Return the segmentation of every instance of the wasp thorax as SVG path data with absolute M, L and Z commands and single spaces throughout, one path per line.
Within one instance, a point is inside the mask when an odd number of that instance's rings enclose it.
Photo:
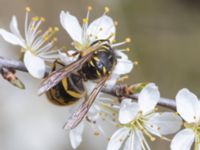
M 112 49 L 108 44 L 103 44 L 99 49 L 95 51 L 93 56 L 84 66 L 83 64 L 82 70 L 81 70 L 86 79 L 92 80 L 101 79 L 99 78 L 106 76 L 104 75 L 109 75 L 112 71 L 116 61 L 116 57 L 113 50 Z

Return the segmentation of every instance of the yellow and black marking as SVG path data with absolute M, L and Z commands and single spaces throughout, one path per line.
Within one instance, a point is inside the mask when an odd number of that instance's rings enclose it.
M 81 71 L 85 78 L 91 80 L 95 80 L 105 76 L 105 75 L 109 74 L 116 62 L 116 57 L 113 50 L 110 46 L 109 42 L 106 40 L 99 40 L 101 41 L 97 41 L 90 45 L 100 44 L 98 45 L 100 45 L 98 49 L 94 52 L 93 57 L 84 65 L 83 66 Z
M 53 103 L 59 105 L 69 105 L 74 103 L 80 99 L 85 96 L 85 90 L 83 84 L 83 80 L 87 81 L 88 80 L 92 80 L 101 79 L 104 77 L 108 76 L 112 71 L 116 63 L 116 57 L 114 52 L 110 45 L 109 41 L 107 40 L 98 40 L 91 44 L 91 47 L 95 45 L 95 47 L 98 47 L 95 51 L 90 53 L 91 57 L 82 64 L 79 65 L 81 65 L 81 69 L 77 70 L 74 68 L 77 71 L 72 73 L 72 72 L 64 78 L 57 84 L 53 87 L 46 93 L 49 100 Z M 82 56 L 83 59 L 88 57 L 82 55 L 80 55 L 80 60 Z M 54 66 L 52 71 L 54 71 L 56 66 Z M 65 67 L 63 64 L 59 64 L 61 65 Z M 54 63 L 58 63 L 60 62 L 56 62 Z
M 83 78 L 76 74 L 71 74 L 70 76 L 65 78 L 54 87 L 50 89 L 47 93 L 47 96 L 49 100 L 55 104 L 60 105 L 69 105 L 74 103 L 82 97 L 84 96 L 85 92 L 82 80 L 82 79 Z

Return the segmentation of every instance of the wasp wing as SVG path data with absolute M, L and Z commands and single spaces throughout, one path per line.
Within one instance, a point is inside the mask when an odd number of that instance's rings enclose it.
M 104 85 L 107 80 L 108 77 L 107 76 L 103 78 L 102 78 L 100 82 L 99 82 L 91 93 L 89 97 L 85 100 L 75 113 L 73 113 L 71 117 L 68 120 L 64 126 L 64 130 L 65 128 L 66 130 L 75 128 L 82 120 L 85 116 L 89 110 L 91 106 L 96 98 L 99 92 L 100 92 Z
M 57 84 L 64 78 L 69 75 L 72 71 L 75 71 L 81 69 L 81 68 L 85 62 L 89 60 L 91 58 L 92 54 L 93 53 L 89 53 L 89 54 L 83 57 L 67 66 L 59 70 L 52 73 L 46 78 L 43 80 L 38 91 L 39 96 L 40 95 L 47 91 L 53 87 Z

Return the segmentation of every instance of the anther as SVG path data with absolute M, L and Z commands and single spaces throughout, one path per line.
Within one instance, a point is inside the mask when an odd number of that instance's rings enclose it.
M 129 42 L 130 44 L 131 40 L 130 38 L 126 38 L 125 40 L 128 44 Z
M 40 17 L 36 16 L 31 19 L 34 21 L 38 21 L 40 19 L 38 18 Z
M 118 26 L 118 22 L 116 21 L 114 21 L 115 26 Z
M 88 23 L 88 18 L 83 18 L 83 23 Z
M 134 65 L 138 65 L 140 63 L 138 61 L 134 61 Z
M 88 11 L 91 11 L 92 10 L 92 6 L 88 6 Z
M 104 9 L 106 14 L 107 13 L 110 11 L 109 7 L 105 7 Z
M 45 22 L 45 18 L 43 17 L 42 17 L 39 19 L 43 22 Z
M 31 11 L 30 7 L 26 7 L 25 9 L 28 13 L 29 12 Z
M 56 31 L 59 31 L 59 28 L 58 27 L 54 27 L 55 32 Z

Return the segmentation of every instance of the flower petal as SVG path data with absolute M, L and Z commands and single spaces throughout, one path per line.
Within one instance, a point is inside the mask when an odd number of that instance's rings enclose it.
M 170 146 L 171 148 L 171 150 L 190 150 L 195 137 L 194 132 L 190 129 L 184 129 L 182 130 L 176 134 L 174 138 L 173 138 Z
M 93 82 L 90 80 L 86 81 L 88 82 L 84 82 L 84 86 L 86 91 L 87 91 L 88 95 L 93 91 L 97 84 L 98 83 Z
M 23 40 L 23 39 L 20 32 L 18 27 L 18 23 L 16 17 L 17 16 L 13 16 L 10 23 L 10 29 L 12 33 L 16 35 L 16 36 L 22 40 Z
M 109 80 L 106 81 L 106 85 L 107 87 L 111 87 L 115 85 L 120 76 L 118 74 L 112 73 L 109 79 Z
M 124 150 L 141 150 L 141 149 L 140 140 L 141 142 L 139 135 L 138 137 L 138 133 L 137 135 L 135 131 L 132 131 L 130 134 L 130 136 L 127 140 L 124 147 Z
M 74 57 L 67 56 L 67 54 L 60 51 L 58 51 L 59 55 L 59 59 L 66 65 L 68 65 L 77 60 L 79 56 L 78 55 Z M 73 50 L 68 50 L 67 52 L 71 55 L 75 53 L 77 51 Z
M 117 56 L 118 56 L 123 60 L 128 60 L 128 58 L 127 54 L 126 54 L 119 50 L 115 50 L 116 57 Z
M 46 69 L 44 60 L 34 55 L 29 51 L 25 51 L 27 52 L 24 55 L 24 63 L 26 67 L 29 72 L 33 77 L 38 78 L 40 79 L 44 77 Z
M 125 124 L 126 124 L 132 121 L 136 116 L 138 112 L 139 108 L 139 107 L 138 103 L 132 102 L 132 100 L 130 99 L 124 99 L 121 104 L 119 114 L 119 119 L 120 123 Z
M 199 101 L 196 95 L 195 95 L 187 89 L 184 89 L 180 90 L 176 96 L 176 99 L 177 111 L 181 116 L 183 119 L 189 123 L 195 122 L 199 121 L 200 117 L 200 106 Z
M 177 114 L 170 112 L 165 112 L 163 113 L 156 113 L 152 115 L 151 116 L 145 124 L 145 128 L 147 128 L 147 130 L 153 134 L 157 135 L 158 136 L 166 135 L 175 133 L 176 132 L 181 129 L 182 121 L 182 120 Z
M 160 94 L 158 88 L 154 83 L 151 83 L 149 84 L 145 87 L 144 88 L 139 95 L 138 99 L 139 107 L 140 105 L 140 110 L 145 114 L 152 111 L 158 102 L 160 98 Z
M 127 60 L 117 59 L 117 63 L 115 67 L 114 68 L 113 73 L 117 74 L 122 75 L 129 73 L 130 73 L 133 68 L 133 62 L 129 60 Z
M 70 129 L 69 135 L 71 144 L 73 149 L 75 149 L 81 144 L 82 140 L 82 136 L 84 128 L 84 122 L 81 122 L 77 127 L 71 130 Z
M 76 17 L 72 15 L 68 12 L 61 11 L 60 16 L 60 20 L 62 27 L 66 30 L 73 40 L 78 42 L 81 43 L 82 43 L 82 29 Z
M 90 24 L 88 28 L 87 33 L 89 37 L 91 42 L 93 42 L 99 39 L 107 39 L 112 35 L 113 35 L 111 39 L 110 38 L 111 43 L 113 41 L 115 37 L 114 37 L 116 30 L 114 23 L 112 18 L 106 15 L 104 15 L 99 18 L 95 20 Z
M 9 43 L 13 44 L 14 45 L 19 45 L 24 48 L 25 48 L 25 44 L 24 41 L 20 40 L 17 36 L 3 29 L 0 29 L 0 34 L 4 39 L 5 40 Z
M 127 137 L 129 134 L 130 130 L 127 128 L 121 128 L 117 130 L 112 136 L 108 144 L 107 149 L 108 150 L 119 150 L 122 145 L 124 141 Z

